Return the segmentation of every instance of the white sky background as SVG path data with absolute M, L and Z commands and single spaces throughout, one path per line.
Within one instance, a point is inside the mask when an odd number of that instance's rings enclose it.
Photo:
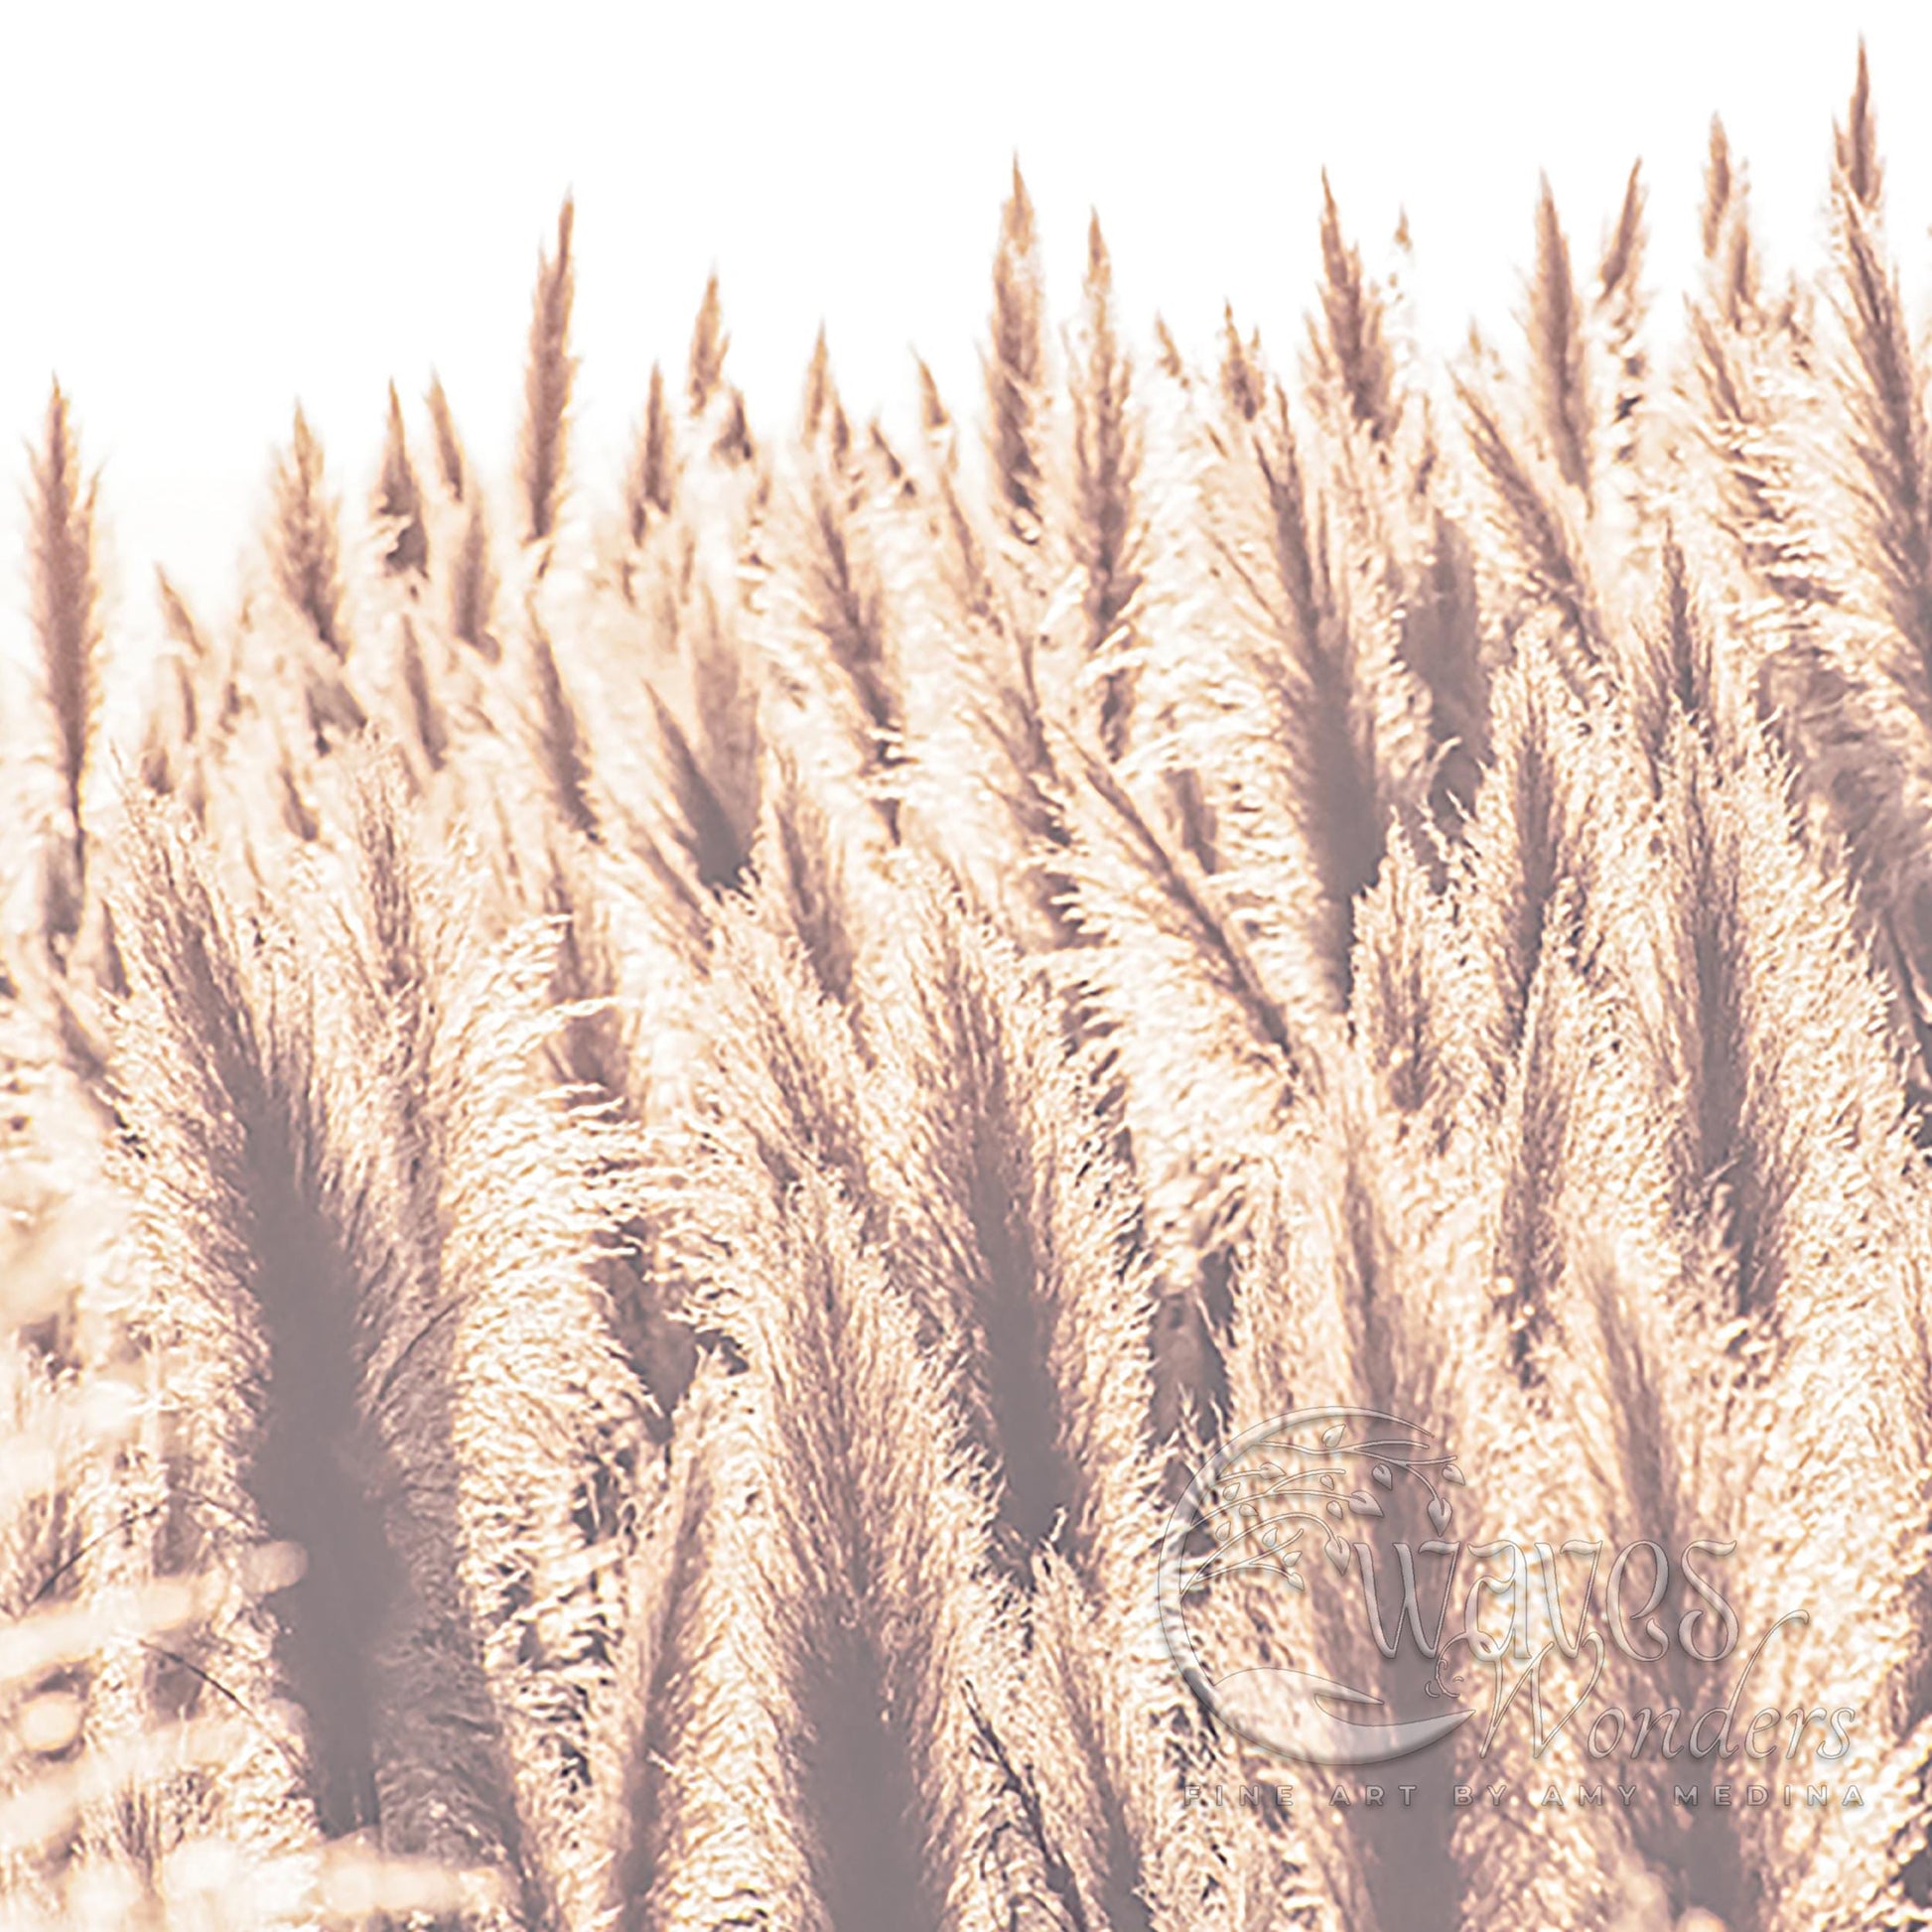
M 1932 202 L 1932 5 L 1482 4 L 1166 6 L 872 3 L 387 6 L 356 0 L 0 1 L 0 426 L 16 485 L 55 370 L 74 398 L 87 463 L 100 465 L 118 625 L 129 639 L 154 632 L 151 563 L 159 558 L 207 617 L 227 616 L 262 514 L 267 470 L 298 396 L 324 439 L 336 488 L 357 502 L 374 473 L 387 379 L 395 377 L 420 433 L 422 393 L 435 366 L 476 459 L 500 474 L 513 452 L 532 272 L 566 188 L 578 197 L 578 484 L 609 500 L 654 356 L 678 375 L 706 273 L 721 272 L 734 375 L 763 429 L 788 425 L 820 320 L 849 405 L 909 420 L 916 345 L 957 409 L 976 410 L 990 260 L 1011 156 L 1018 151 L 1038 208 L 1055 320 L 1072 313 L 1090 205 L 1102 213 L 1130 340 L 1144 345 L 1158 308 L 1188 352 L 1207 351 L 1226 298 L 1289 365 L 1313 292 L 1319 168 L 1328 167 L 1347 224 L 1377 271 L 1404 207 L 1417 249 L 1410 279 L 1426 344 L 1452 352 L 1473 317 L 1504 339 L 1521 301 L 1539 168 L 1549 172 L 1580 262 L 1589 262 L 1638 155 L 1652 189 L 1649 281 L 1667 327 L 1691 278 L 1709 115 L 1719 110 L 1748 171 L 1773 272 L 1820 258 L 1830 142 L 1864 31 L 1888 175 L 1890 239 L 1915 304 L 1926 293 Z M 0 634 L 23 621 L 17 487 L 8 487 Z

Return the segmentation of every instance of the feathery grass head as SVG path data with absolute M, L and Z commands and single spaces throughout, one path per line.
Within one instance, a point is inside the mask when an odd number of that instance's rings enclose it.
M 625 531 L 633 548 L 641 544 L 654 520 L 670 515 L 674 499 L 677 454 L 660 365 L 652 363 L 644 421 L 639 429 L 625 487 Z
M 916 360 L 919 386 L 921 426 L 928 436 L 935 436 L 951 427 L 952 419 L 930 368 L 923 358 Z
M 715 271 L 708 279 L 691 338 L 688 355 L 686 390 L 691 414 L 703 414 L 721 385 L 730 339 L 724 329 L 719 279 Z
M 578 707 L 564 684 L 551 639 L 533 614 L 529 614 L 526 653 L 531 703 L 530 725 L 537 765 L 555 808 L 564 823 L 594 843 L 601 837 L 599 811 L 593 798 L 588 748 Z
M 1849 193 L 1869 212 L 1876 214 L 1882 199 L 1883 167 L 1877 152 L 1874 117 L 1871 109 L 1869 76 L 1865 46 L 1861 38 L 1855 83 L 1844 126 L 1834 125 L 1835 161 Z
M 1844 288 L 1840 307 L 1851 351 L 1840 380 L 1853 459 L 1849 479 L 1860 538 L 1860 572 L 1876 590 L 1875 602 L 1906 647 L 1897 671 L 1922 719 L 1932 726 L 1932 430 L 1927 427 L 1924 365 L 1912 337 L 1896 275 L 1882 255 L 1872 204 L 1861 197 L 1851 172 L 1841 169 L 1837 182 L 1838 238 Z M 1859 122 L 1867 148 L 1871 129 L 1868 114 Z
M 1244 343 L 1236 326 L 1231 305 L 1224 307 L 1219 378 L 1222 395 L 1228 407 L 1241 421 L 1252 423 L 1267 404 L 1268 380 L 1261 363 L 1258 331 Z
M 833 463 L 844 465 L 851 453 L 851 427 L 841 400 L 833 371 L 826 332 L 821 324 L 808 364 L 801 403 L 800 424 L 802 437 L 807 446 L 822 442 Z
M 1710 125 L 1701 223 L 1702 250 L 1707 260 L 1715 259 L 1731 204 L 1733 185 L 1732 161 L 1726 134 L 1720 116 L 1714 114 Z
M 399 399 L 393 381 L 388 389 L 388 412 L 380 475 L 373 503 L 374 513 L 390 531 L 381 553 L 384 568 L 393 575 L 423 574 L 428 566 L 428 543 L 421 489 L 409 456 Z
M 1718 310 L 1734 330 L 1743 327 L 1756 312 L 1758 289 L 1756 254 L 1749 214 L 1747 181 L 1742 166 L 1732 156 L 1721 119 L 1713 116 L 1701 221 L 1701 236 L 1707 280 Z
M 450 628 L 457 637 L 494 663 L 501 649 L 491 630 L 498 584 L 491 556 L 488 529 L 480 492 L 473 494 L 465 516 L 463 533 L 450 576 Z
M 1605 425 L 1608 452 L 1626 491 L 1636 492 L 1648 486 L 1639 470 L 1640 442 L 1644 426 L 1649 353 L 1642 337 L 1647 303 L 1641 279 L 1647 235 L 1645 216 L 1646 193 L 1639 162 L 1632 165 L 1616 219 L 1606 239 L 1598 270 L 1593 309 L 1616 373 Z
M 1578 659 L 1577 678 L 1587 680 L 1605 657 L 1604 625 L 1583 547 L 1557 495 L 1540 481 L 1535 469 L 1513 441 L 1493 403 L 1457 377 L 1456 386 L 1473 451 L 1493 494 L 1497 515 L 1498 547 L 1511 573 L 1557 614 Z
M 295 409 L 291 445 L 278 467 L 274 483 L 274 513 L 269 536 L 269 548 L 277 584 L 290 605 L 308 621 L 318 638 L 340 660 L 349 649 L 343 617 L 345 594 L 341 570 L 337 504 L 325 493 L 323 449 L 299 404 Z
M 1324 170 L 1322 178 L 1323 203 L 1320 231 L 1323 272 L 1321 299 L 1326 328 L 1326 346 L 1335 376 L 1353 417 L 1376 441 L 1385 442 L 1394 434 L 1398 409 L 1392 361 L 1381 298 L 1366 280 L 1358 249 L 1345 238 L 1333 193 Z
M 1617 216 L 1598 267 L 1599 300 L 1608 303 L 1633 286 L 1642 269 L 1645 234 L 1644 220 L 1647 193 L 1642 177 L 1641 161 L 1632 164 Z
M 1534 389 L 1540 426 L 1552 449 L 1564 480 L 1587 498 L 1591 486 L 1590 421 L 1582 320 L 1568 246 L 1548 178 L 1542 182 L 1537 212 L 1536 264 L 1531 286 L 1529 330 Z
M 427 401 L 436 443 L 439 472 L 445 489 L 453 499 L 461 501 L 465 492 L 468 466 L 463 446 L 455 425 L 453 414 L 440 377 L 432 375 Z
M 1000 513 L 1009 530 L 1023 543 L 1036 542 L 1044 510 L 1041 439 L 1043 434 L 1044 345 L 1043 294 L 1034 209 L 1016 158 L 994 262 L 994 299 L 991 342 L 985 364 L 989 427 L 989 455 Z
M 55 938 L 70 939 L 81 915 L 78 895 L 84 868 L 81 799 L 93 745 L 101 697 L 101 645 L 94 550 L 95 482 L 82 479 L 69 403 L 57 381 L 51 387 L 41 440 L 33 455 L 30 517 L 33 626 L 45 696 L 54 731 L 75 891 L 49 908 Z
M 1111 264 L 1096 213 L 1090 220 L 1080 349 L 1073 377 L 1074 486 L 1072 549 L 1084 576 L 1085 652 L 1098 686 L 1097 737 L 1108 757 L 1118 759 L 1126 749 L 1134 699 L 1134 672 L 1126 651 L 1133 611 L 1142 588 L 1145 538 L 1138 488 L 1141 451 L 1132 413 L 1131 367 L 1116 339 Z
M 540 254 L 526 359 L 524 420 L 519 444 L 518 478 L 525 517 L 525 541 L 539 544 L 553 535 L 566 481 L 569 406 L 576 365 L 568 344 L 575 289 L 575 266 L 572 254 L 574 201 L 567 196 L 559 211 L 554 251 Z

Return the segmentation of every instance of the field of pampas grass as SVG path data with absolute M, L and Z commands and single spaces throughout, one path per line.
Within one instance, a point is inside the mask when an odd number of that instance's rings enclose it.
M 1694 298 L 1651 312 L 1641 174 L 1595 233 L 1545 193 L 1525 213 L 1525 336 L 1432 364 L 1328 195 L 1306 334 L 1270 342 L 1232 313 L 1214 367 L 1118 314 L 1099 220 L 1080 290 L 1045 289 L 1020 172 L 997 225 L 981 397 L 922 392 L 915 439 L 852 417 L 822 338 L 781 436 L 734 385 L 725 302 L 705 290 L 683 368 L 652 369 L 624 474 L 589 478 L 572 459 L 573 207 L 541 247 L 514 467 L 495 475 L 443 391 L 389 397 L 379 475 L 343 479 L 299 409 L 263 503 L 257 580 L 232 626 L 210 627 L 163 575 L 166 652 L 134 668 L 102 590 L 83 398 L 53 388 L 29 473 L 34 674 L 6 702 L 0 1042 L 0 1928 L 465 1927 L 549 1932 L 1810 1931 L 1932 1924 L 1932 432 L 1925 340 L 1895 270 L 1863 58 L 1828 162 L 1835 258 L 1817 279 L 1776 284 L 1760 265 L 1741 165 L 1714 123 Z M 1771 1803 L 1745 1808 L 1752 1766 L 1540 1731 L 1573 1699 L 1696 1712 L 1735 1678 L 1692 1643 L 1697 1597 L 1664 1603 L 1682 1649 L 1559 1654 L 1532 1733 L 1531 1695 L 1406 1763 L 1332 1774 L 1251 1745 L 1174 1667 L 1155 1616 L 1157 1553 L 1192 1468 L 1245 1430 L 1321 1405 L 1401 1416 L 1458 1456 L 1457 1538 L 1718 1550 L 1733 1628 L 1781 1629 L 1748 1694 L 1779 1711 L 1856 1714 L 1841 1762 L 1780 1762 Z M 1226 1669 L 1279 1652 L 1266 1586 L 1245 1579 L 1202 1618 Z M 1361 1641 L 1321 1666 L 1413 1702 L 1415 1682 Z

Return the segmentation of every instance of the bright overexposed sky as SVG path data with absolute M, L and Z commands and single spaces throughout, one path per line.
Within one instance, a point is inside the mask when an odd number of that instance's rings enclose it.
M 811 0 L 601 6 L 180 0 L 18 2 L 0 28 L 0 409 L 9 478 L 0 626 L 17 624 L 24 596 L 14 507 L 53 371 L 73 395 L 89 463 L 99 462 L 123 624 L 149 625 L 154 558 L 218 618 L 259 523 L 265 474 L 298 396 L 324 438 L 337 487 L 359 498 L 372 475 L 388 378 L 415 412 L 434 366 L 477 458 L 501 469 L 513 448 L 532 270 L 566 189 L 578 202 L 581 475 L 592 491 L 610 486 L 655 356 L 679 371 L 706 273 L 721 272 L 736 377 L 759 425 L 786 424 L 821 320 L 849 402 L 906 414 L 916 345 L 957 404 L 975 405 L 990 257 L 1011 157 L 1018 152 L 1039 210 L 1055 315 L 1071 310 L 1089 206 L 1101 210 L 1133 339 L 1163 312 L 1185 348 L 1206 347 L 1226 298 L 1286 354 L 1311 298 L 1320 168 L 1374 265 L 1406 207 L 1424 339 L 1450 349 L 1473 318 L 1502 333 L 1520 302 L 1539 170 L 1548 170 L 1579 253 L 1592 255 L 1632 158 L 1643 157 L 1653 199 L 1649 280 L 1669 305 L 1689 282 L 1709 116 L 1719 110 L 1747 166 L 1772 266 L 1810 263 L 1820 251 L 1830 139 L 1864 32 L 1889 175 L 1890 234 L 1914 297 L 1926 289 L 1932 201 L 1932 5 L 1487 4 L 1174 5 Z

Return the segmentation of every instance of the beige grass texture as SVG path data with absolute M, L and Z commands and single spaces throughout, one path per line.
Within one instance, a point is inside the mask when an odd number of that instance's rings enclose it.
M 0 1926 L 187 1929 L 376 1925 L 670 1932 L 1812 1932 L 1932 1920 L 1932 435 L 1926 357 L 1892 263 L 1863 63 L 1830 161 L 1835 256 L 1817 280 L 1775 284 L 1752 239 L 1744 168 L 1714 128 L 1700 283 L 1682 314 L 1649 314 L 1637 173 L 1594 251 L 1570 232 L 1546 187 L 1526 238 L 1525 341 L 1427 367 L 1329 195 L 1306 341 L 1268 345 L 1230 314 L 1217 367 L 1141 357 L 1093 225 L 1075 308 L 1053 322 L 1017 172 L 998 233 L 984 394 L 957 408 L 921 375 L 920 429 L 905 445 L 844 407 L 821 340 L 790 433 L 768 442 L 732 381 L 724 308 L 707 290 L 682 378 L 651 370 L 633 458 L 605 497 L 571 466 L 572 208 L 541 255 L 514 475 L 498 489 L 466 448 L 449 398 L 391 392 L 378 478 L 348 515 L 299 410 L 238 621 L 210 628 L 164 578 L 167 648 L 138 669 L 96 580 L 96 516 L 71 407 L 57 386 L 29 479 L 36 674 L 2 713 L 8 805 L 0 1062 Z M 1306 1767 L 1265 1766 L 1196 1705 L 1162 1651 L 1152 1616 L 1156 1544 L 1184 1473 L 1224 1435 L 1301 1405 L 1387 1407 L 1451 1443 L 1470 1473 L 1470 1540 L 1573 1533 L 1735 1542 L 1726 1577 L 1745 1624 L 1810 1609 L 1764 1667 L 1766 1700 L 1855 1706 L 1864 1808 L 1418 1808 L 1411 1818 L 1330 1815 Z M 1186 1802 L 1188 1785 L 1301 1774 L 1293 1812 Z M 1576 1778 L 1520 1749 L 1485 1775 Z

